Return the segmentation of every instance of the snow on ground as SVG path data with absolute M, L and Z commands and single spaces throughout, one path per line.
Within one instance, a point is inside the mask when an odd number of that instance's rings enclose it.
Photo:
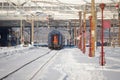
M 59 54 L 54 62 L 44 74 L 44 78 L 43 76 L 40 80 L 119 80 L 120 76 L 119 77 L 120 71 L 120 53 L 119 55 L 120 48 L 109 48 L 109 47 L 105 49 L 106 57 L 106 65 L 102 67 L 100 66 L 99 61 L 99 57 L 100 55 L 98 51 L 100 51 L 100 47 L 99 49 L 97 49 L 96 53 L 97 53 L 95 57 L 93 58 L 88 57 L 88 48 L 86 54 L 82 54 L 82 53 L 79 49 L 75 48 L 66 48 L 59 53 L 61 54 Z M 117 59 L 116 57 L 117 55 Z
M 106 62 L 105 66 L 100 66 L 99 61 L 99 60 L 101 49 L 100 47 L 97 48 L 95 53 L 96 53 L 95 57 L 88 57 L 89 50 L 88 46 L 86 50 L 87 50 L 85 54 L 82 53 L 79 49 L 75 47 L 69 48 L 68 47 L 59 51 L 57 55 L 47 67 L 43 70 L 42 74 L 37 74 L 35 78 L 32 80 L 119 80 L 120 78 L 120 52 L 120 47 L 112 48 L 114 47 L 104 47 L 105 56 Z M 14 69 L 25 63 L 30 60 L 40 55 L 45 51 L 46 52 L 50 50 L 46 47 L 42 48 L 44 47 L 29 47 L 26 49 L 25 49 L 26 47 L 23 47 L 23 52 L 21 52 L 21 48 L 17 47 L 15 48 L 4 48 L 4 51 L 14 50 L 20 50 L 12 53 L 17 53 L 17 54 L 7 57 L 0 59 L 0 77 L 4 75 Z M 44 59 L 39 60 L 35 63 L 32 63 L 30 66 L 26 67 L 21 73 L 20 71 L 5 80 L 28 80 L 30 75 L 31 76 L 37 69 L 34 68 L 39 68 L 40 64 L 41 64 L 47 59 L 47 55 Z M 2 47 L 1 50 L 3 49 Z M 1 53 L 2 55 L 2 52 Z M 28 68 L 30 69 L 27 69 Z

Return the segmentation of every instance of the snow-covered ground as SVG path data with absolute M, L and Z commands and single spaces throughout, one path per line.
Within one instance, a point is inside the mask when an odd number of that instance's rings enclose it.
M 96 53 L 95 57 L 88 57 L 89 49 L 87 46 L 87 50 L 85 54 L 82 53 L 79 48 L 74 47 L 70 48 L 68 47 L 63 49 L 59 51 L 54 50 L 51 54 L 45 55 L 47 56 L 42 57 L 34 62 L 34 61 L 32 62 L 32 60 L 36 58 L 45 54 L 51 50 L 46 47 L 22 47 L 18 46 L 20 47 L 8 47 L 0 48 L 0 79 L 6 75 L 19 68 L 19 70 L 18 70 L 11 75 L 5 78 L 4 80 L 119 80 L 120 78 L 120 47 L 112 48 L 114 47 L 104 47 L 105 56 L 106 62 L 105 66 L 100 66 L 99 61 L 99 60 L 101 49 L 100 47 L 97 48 L 95 53 Z M 54 58 L 41 70 L 43 71 L 38 71 L 37 74 L 35 74 L 38 69 L 41 68 L 42 64 L 46 62 L 50 56 L 52 56 L 57 52 L 58 52 Z M 27 65 L 29 62 L 31 64 Z M 32 78 L 33 76 L 34 74 L 34 78 Z

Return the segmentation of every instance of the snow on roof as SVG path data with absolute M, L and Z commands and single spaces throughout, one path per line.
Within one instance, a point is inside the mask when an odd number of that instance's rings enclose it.
M 83 5 L 88 4 L 92 3 L 91 2 L 91 0 L 0 0 L 0 2 L 9 2 L 9 1 L 17 5 L 23 5 L 23 7 L 37 6 L 35 11 L 35 7 L 34 9 L 33 7 L 34 10 L 31 10 L 31 12 L 38 12 L 38 10 L 43 12 L 44 13 L 49 14 L 53 14 L 54 18 L 57 19 L 57 18 L 59 19 L 63 18 L 66 19 L 64 18 L 71 19 L 69 18 L 74 19 L 72 18 L 77 19 L 78 17 L 78 11 L 82 11 Z M 104 14 L 106 18 L 106 19 L 110 19 L 113 18 L 113 15 L 115 12 L 116 16 L 117 14 L 117 10 L 116 12 L 115 10 L 113 14 L 111 11 L 110 13 L 111 9 L 109 9 L 109 11 L 105 11 L 105 14 Z M 105 4 L 110 3 L 114 3 L 114 4 L 119 2 L 119 0 L 95 0 L 95 3 L 99 3 L 98 4 L 102 2 L 107 3 Z M 99 19 L 100 15 L 101 16 L 99 12 L 97 15 Z M 37 7 L 41 7 L 38 9 L 37 11 Z M 88 16 L 90 13 L 87 13 Z M 74 6 L 74 7 L 72 6 L 73 4 Z M 79 6 L 76 6 L 77 5 Z M 47 13 L 48 12 L 50 13 Z
M 55 1 L 59 1 L 65 3 L 80 4 L 91 3 L 91 0 L 57 0 Z M 95 0 L 95 3 L 102 3 L 100 2 L 109 3 L 114 3 L 120 1 L 118 0 Z M 48 1 L 50 0 L 46 0 Z
M 42 1 L 47 2 L 57 2 L 61 3 L 62 1 L 62 3 L 75 4 L 80 4 L 91 3 L 91 0 L 0 0 L 0 2 L 5 2 L 10 1 L 16 4 L 23 4 L 24 2 L 35 1 L 39 1 L 44 2 Z M 118 0 L 95 0 L 95 3 L 102 3 L 100 2 L 109 3 L 115 3 L 120 1 Z

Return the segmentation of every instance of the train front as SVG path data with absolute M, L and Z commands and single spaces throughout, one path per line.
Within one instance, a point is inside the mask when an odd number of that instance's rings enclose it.
M 62 34 L 58 31 L 56 30 L 54 30 L 50 32 L 48 36 L 48 47 L 51 49 L 57 49 L 55 50 L 63 48 L 63 38 Z

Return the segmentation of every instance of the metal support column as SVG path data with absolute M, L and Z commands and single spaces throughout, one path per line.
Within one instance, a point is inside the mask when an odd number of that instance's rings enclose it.
M 119 29 L 118 40 L 119 48 L 120 46 L 120 0 L 119 0 L 118 7 L 118 15 L 119 25 Z
M 75 19 L 74 28 L 74 45 L 76 46 L 77 41 L 76 40 L 77 33 L 76 28 L 76 21 Z
M 118 12 L 118 25 L 119 29 L 118 34 L 118 44 L 120 48 L 120 0 L 119 0 L 118 5 L 117 3 L 116 8 Z
M 95 19 L 95 15 L 96 17 L 95 12 L 95 0 L 91 0 L 91 13 L 92 17 L 91 28 L 91 42 L 92 40 L 91 45 L 91 53 L 93 58 L 95 55 L 95 45 L 96 33 L 95 31 L 96 27 L 95 22 L 96 24 Z
M 86 51 L 86 5 L 85 8 L 84 15 L 83 28 L 83 53 L 87 52 Z
M 79 15 L 79 29 L 80 27 L 79 34 L 79 39 L 80 37 L 79 42 L 79 46 L 78 44 L 79 49 L 83 50 L 82 49 L 82 36 L 81 38 L 82 34 L 82 21 L 81 23 L 82 12 L 80 10 Z
M 23 21 L 21 17 L 20 24 L 20 39 L 21 45 L 24 45 L 24 40 L 23 27 Z
M 35 44 L 34 43 L 34 17 L 32 15 L 31 27 L 31 45 Z
M 103 66 L 105 65 L 105 55 L 103 45 L 104 47 L 104 33 L 103 20 L 103 12 L 105 5 L 104 3 L 101 3 L 100 6 L 102 13 L 101 11 L 102 17 L 102 26 L 101 39 L 101 52 L 100 61 L 100 65 Z
M 92 57 L 92 51 L 91 53 L 92 49 L 91 51 L 91 44 L 92 46 L 91 41 L 92 43 L 91 37 L 91 33 L 92 23 L 91 25 L 92 21 L 92 16 L 89 16 L 90 27 L 90 31 L 89 42 L 89 57 Z

